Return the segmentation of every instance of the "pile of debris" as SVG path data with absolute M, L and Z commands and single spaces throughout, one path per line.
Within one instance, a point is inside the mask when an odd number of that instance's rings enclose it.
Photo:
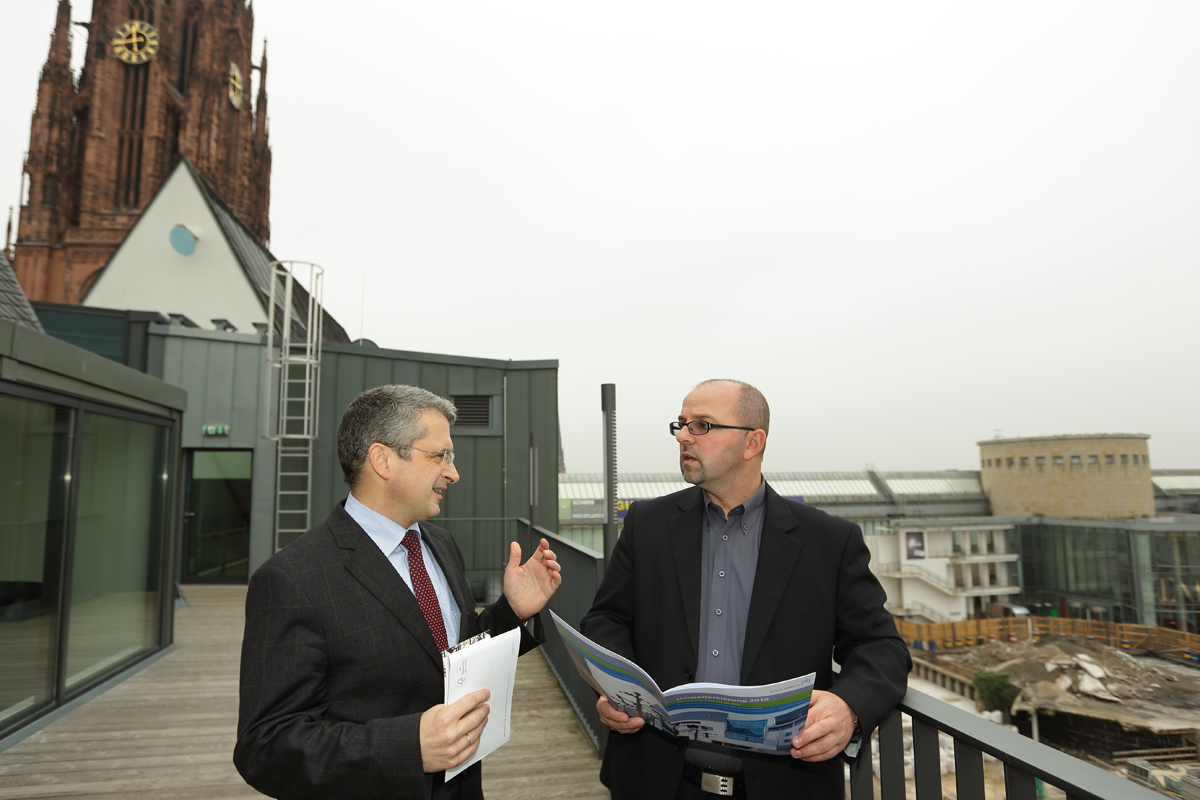
M 965 653 L 940 657 L 976 673 L 1006 673 L 1013 685 L 1037 696 L 1038 705 L 1072 705 L 1071 696 L 1085 696 L 1114 703 L 1158 696 L 1166 684 L 1176 682 L 1176 676 L 1147 661 L 1134 657 L 1119 649 L 1073 637 L 1066 639 L 1044 640 L 1040 643 L 990 644 L 974 648 Z

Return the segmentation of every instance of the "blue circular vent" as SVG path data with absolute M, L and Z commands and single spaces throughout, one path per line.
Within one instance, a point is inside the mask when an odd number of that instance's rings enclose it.
M 196 238 L 187 228 L 181 225 L 176 225 L 170 232 L 169 237 L 170 243 L 174 250 L 184 256 L 190 256 L 195 251 L 196 243 Z

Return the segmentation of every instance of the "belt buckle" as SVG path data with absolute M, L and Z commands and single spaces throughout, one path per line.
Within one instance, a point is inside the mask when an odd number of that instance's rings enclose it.
M 700 787 L 703 791 L 723 796 L 732 796 L 734 793 L 734 778 L 730 776 L 721 775 L 702 772 L 701 775 Z

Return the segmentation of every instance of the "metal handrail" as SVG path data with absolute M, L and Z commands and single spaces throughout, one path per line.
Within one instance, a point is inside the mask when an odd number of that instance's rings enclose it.
M 917 798 L 942 798 L 939 740 L 939 732 L 953 737 L 957 796 L 961 800 L 985 800 L 984 753 L 1004 763 L 1007 800 L 1037 800 L 1036 779 L 1064 790 L 1070 800 L 1162 800 L 1160 795 L 1129 780 L 1065 754 L 911 688 L 898 706 L 878 730 L 881 800 L 903 800 L 905 793 L 902 714 L 908 714 L 912 723 L 913 771 Z M 869 800 L 874 797 L 873 787 L 872 742 L 865 742 L 862 754 L 851 768 L 851 800 Z
M 910 601 L 902 606 L 889 603 L 884 606 L 894 613 L 901 613 L 908 614 L 915 613 L 920 614 L 932 620 L 936 623 L 942 623 L 951 622 L 951 618 L 939 611 L 925 604 L 918 601 Z
M 992 551 L 974 552 L 967 550 L 946 550 L 926 550 L 926 558 L 947 558 L 953 561 L 976 559 L 983 561 L 991 559 L 1010 559 L 1019 558 L 1019 553 L 996 550 Z
M 956 587 L 949 579 L 941 577 L 926 569 L 917 566 L 910 562 L 879 564 L 876 569 L 882 575 L 898 577 L 914 577 L 925 581 L 935 586 L 948 594 L 955 595 L 960 587 Z
M 913 772 L 918 800 L 942 798 L 939 733 L 953 738 L 958 800 L 985 800 L 984 753 L 1004 763 L 1006 800 L 1037 800 L 1036 780 L 1062 789 L 1070 800 L 1162 800 L 1160 795 L 1144 787 L 910 688 L 903 699 L 871 739 L 867 740 L 850 771 L 850 800 L 874 800 L 876 777 L 880 787 L 879 800 L 904 800 L 906 796 L 903 730 L 903 715 L 910 717 L 912 725 Z M 536 536 L 549 538 L 569 577 L 551 600 L 551 607 L 570 622 L 577 623 L 589 607 L 602 576 L 603 556 L 519 519 L 523 547 Z M 582 680 L 556 632 L 548 629 L 542 652 L 581 721 L 582 726 L 602 756 L 607 736 L 594 707 L 595 692 Z M 874 775 L 872 751 L 877 745 L 879 753 L 879 776 Z
M 530 525 L 529 521 L 522 518 L 517 521 L 520 545 L 527 552 L 532 552 L 538 538 L 546 538 L 550 543 L 566 577 L 549 602 L 548 607 L 573 626 L 577 626 L 591 605 L 603 574 L 603 555 L 542 528 Z M 557 629 L 545 616 L 543 628 L 546 638 L 540 649 L 586 733 L 602 756 L 607 740 L 607 729 L 600 720 L 596 705 L 597 695 L 579 674 Z

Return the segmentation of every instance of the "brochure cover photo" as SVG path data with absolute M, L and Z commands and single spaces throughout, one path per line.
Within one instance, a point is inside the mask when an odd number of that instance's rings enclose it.
M 633 662 L 591 641 L 551 612 L 552 617 L 581 676 L 619 710 L 631 716 L 639 716 L 659 729 L 677 737 L 764 753 L 785 754 L 791 750 L 791 741 L 804 727 L 815 681 L 815 673 L 763 686 L 739 686 L 710 683 L 695 683 L 678 686 L 663 692 L 649 675 Z

